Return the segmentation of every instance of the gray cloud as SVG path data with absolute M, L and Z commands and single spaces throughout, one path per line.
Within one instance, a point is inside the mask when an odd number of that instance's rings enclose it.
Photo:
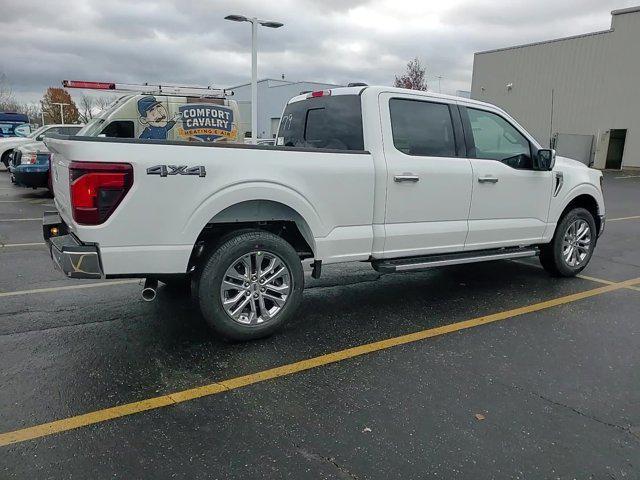
M 276 30 L 261 28 L 259 32 L 260 43 L 259 70 L 261 77 L 278 77 L 283 73 L 290 79 L 345 83 L 351 81 L 390 84 L 409 59 L 418 56 L 427 67 L 430 84 L 435 85 L 434 75 L 443 75 L 443 92 L 469 88 L 474 51 L 542 40 L 608 28 L 610 22 L 609 11 L 631 5 L 627 0 L 516 1 L 512 2 L 458 0 L 448 7 L 439 2 L 376 0 L 343 1 L 283 0 L 277 2 L 200 0 L 84 1 L 78 2 L 35 0 L 3 3 L 0 24 L 0 41 L 3 46 L 0 70 L 9 77 L 16 95 L 24 101 L 37 101 L 46 87 L 60 85 L 61 79 L 77 79 L 131 82 L 156 82 L 227 86 L 247 81 L 250 69 L 250 25 L 224 21 L 223 17 L 231 12 L 284 22 L 286 27 Z

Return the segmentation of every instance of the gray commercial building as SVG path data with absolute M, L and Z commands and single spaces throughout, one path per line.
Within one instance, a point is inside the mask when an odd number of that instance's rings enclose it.
M 311 91 L 328 89 L 341 86 L 334 84 L 304 81 L 293 82 L 282 79 L 267 79 L 258 80 L 258 104 L 257 108 L 258 118 L 258 138 L 274 138 L 276 134 L 281 115 L 286 104 L 290 99 L 304 91 Z M 233 99 L 238 101 L 241 119 L 240 131 L 245 131 L 250 137 L 251 125 L 251 83 L 226 88 L 234 93 Z
M 586 34 L 475 53 L 472 86 L 472 98 L 493 103 L 505 109 L 533 134 L 542 145 L 551 145 L 562 155 L 578 159 L 597 168 L 640 167 L 640 97 L 638 90 L 640 83 L 640 6 L 612 11 L 611 29 Z

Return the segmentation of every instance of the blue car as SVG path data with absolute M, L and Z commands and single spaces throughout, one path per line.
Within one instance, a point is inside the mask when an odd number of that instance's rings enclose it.
M 24 144 L 14 149 L 11 158 L 9 166 L 9 170 L 11 177 L 11 181 L 18 186 L 30 188 L 47 188 L 51 189 L 50 176 L 50 163 L 51 155 L 46 146 L 42 141 L 37 141 Z M 68 135 L 73 135 L 82 128 L 82 125 L 71 125 L 59 128 L 57 133 Z
M 0 112 L 0 138 L 9 137 L 15 137 L 19 133 L 15 130 L 22 128 L 23 132 L 27 134 L 29 133 L 29 119 L 26 114 L 13 112 Z

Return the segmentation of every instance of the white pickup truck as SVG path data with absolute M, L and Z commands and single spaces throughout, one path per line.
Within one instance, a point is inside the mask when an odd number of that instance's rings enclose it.
M 312 261 L 314 277 L 320 276 L 322 265 L 343 262 L 369 262 L 380 272 L 413 271 L 432 267 L 539 255 L 543 267 L 556 276 L 574 276 L 587 265 L 606 222 L 600 172 L 541 147 L 513 118 L 496 106 L 467 99 L 387 87 L 348 87 L 309 93 L 292 98 L 284 110 L 275 146 L 193 143 L 152 140 L 54 136 L 45 142 L 54 153 L 53 182 L 57 211 L 45 213 L 43 230 L 55 264 L 72 278 L 147 278 L 142 297 L 154 298 L 157 283 L 189 282 L 206 320 L 217 333 L 235 339 L 250 339 L 270 334 L 294 314 L 303 292 L 303 259 Z

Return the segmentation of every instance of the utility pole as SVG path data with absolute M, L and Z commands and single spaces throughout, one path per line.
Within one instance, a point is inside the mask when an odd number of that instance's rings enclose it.
M 437 75 L 436 77 L 438 80 L 438 93 L 441 93 L 441 79 L 444 78 L 442 75 Z

